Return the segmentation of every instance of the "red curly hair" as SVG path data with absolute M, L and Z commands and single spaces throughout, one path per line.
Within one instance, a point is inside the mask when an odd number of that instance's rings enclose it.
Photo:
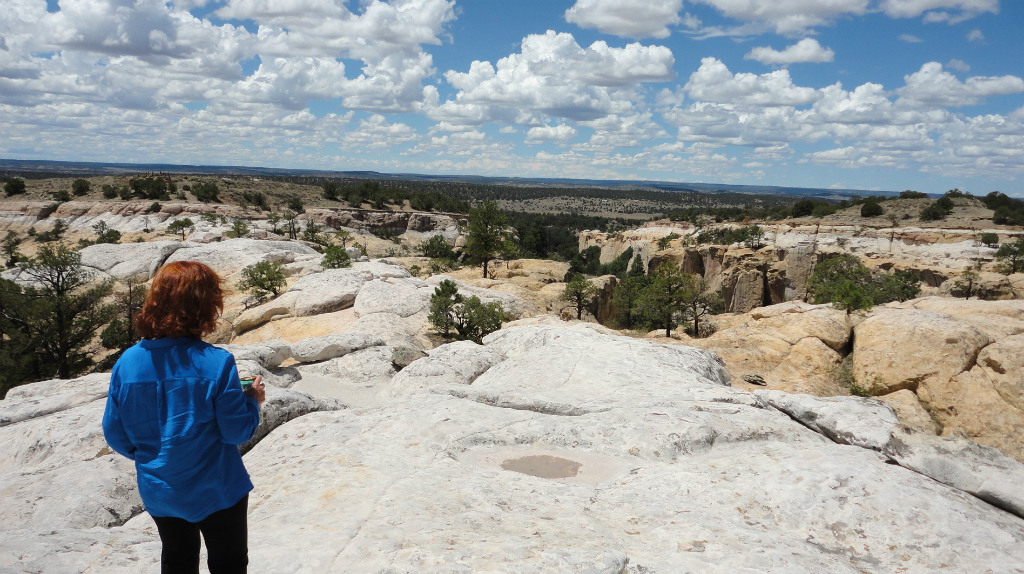
M 142 308 L 135 317 L 136 330 L 144 338 L 167 338 L 190 337 L 199 338 L 214 331 L 218 318 L 223 310 L 222 280 L 210 267 L 202 263 L 191 261 L 180 261 L 166 264 L 158 270 L 148 291 Z

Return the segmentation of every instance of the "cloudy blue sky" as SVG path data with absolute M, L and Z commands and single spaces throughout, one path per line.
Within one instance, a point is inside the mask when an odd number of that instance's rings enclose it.
M 418 173 L 686 181 L 941 192 L 956 186 L 980 195 L 995 190 L 1024 197 L 1024 1 L 1009 0 L 390 0 L 4 0 L 0 16 L 0 156 L 4 158 L 231 165 Z

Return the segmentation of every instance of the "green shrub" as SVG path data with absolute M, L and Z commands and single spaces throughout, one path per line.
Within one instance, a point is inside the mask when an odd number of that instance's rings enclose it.
M 909 271 L 897 271 L 891 274 L 881 272 L 875 275 L 855 256 L 850 254 L 838 254 L 823 260 L 815 266 L 807 283 L 808 292 L 812 295 L 814 303 L 831 303 L 836 307 L 850 311 L 861 309 L 869 309 L 875 305 L 897 300 L 902 301 L 919 296 L 920 291 L 919 278 Z
M 196 182 L 191 186 L 191 190 L 196 199 L 204 203 L 207 203 L 219 201 L 219 189 L 216 183 L 212 182 Z
M 11 196 L 24 193 L 26 192 L 26 185 L 24 180 L 20 178 L 13 178 L 5 182 L 4 189 L 7 196 Z
M 911 190 L 905 190 L 899 194 L 899 199 L 911 199 L 926 198 L 929 196 L 925 193 Z
M 115 244 L 119 242 L 121 238 L 121 233 L 114 229 L 110 229 L 105 222 L 100 221 L 93 226 L 93 230 L 97 233 L 97 237 L 94 243 L 101 244 L 106 243 L 111 244 Z
M 995 257 L 1001 261 L 997 267 L 1000 272 L 1008 275 L 1013 273 L 1024 272 L 1024 236 L 1018 236 L 1014 242 L 1002 244 L 997 251 Z
M 72 193 L 76 196 L 80 196 L 87 195 L 91 188 L 91 184 L 89 180 L 78 178 L 73 181 L 72 186 Z
M 184 240 L 186 231 L 194 230 L 194 223 L 189 217 L 171 222 L 167 227 L 167 233 L 180 234 L 183 242 Z
M 227 232 L 227 236 L 231 238 L 242 238 L 247 237 L 250 233 L 250 229 L 244 220 L 238 219 L 233 221 L 231 229 Z
M 321 266 L 326 269 L 331 269 L 351 267 L 351 259 L 347 251 L 343 246 L 332 244 L 326 247 L 324 251 L 324 255 L 321 262 Z
M 422 255 L 434 259 L 443 259 L 454 260 L 457 256 L 455 252 L 442 235 L 433 235 L 430 239 L 420 246 L 419 250 Z
M 861 217 L 875 217 L 884 214 L 884 210 L 881 205 L 875 202 L 865 202 L 861 208 Z
M 254 192 L 245 191 L 241 194 L 244 202 L 255 207 L 261 211 L 269 211 L 270 209 L 265 195 L 260 192 Z
M 458 292 L 457 284 L 450 280 L 444 280 L 439 284 L 430 300 L 429 322 L 442 337 L 473 341 L 479 344 L 484 336 L 500 328 L 504 317 L 504 310 L 499 302 L 483 303 L 476 295 L 466 298 Z
M 255 303 L 261 303 L 271 296 L 277 297 L 286 282 L 282 264 L 276 262 L 262 261 L 242 269 L 242 278 L 237 285 L 237 289 L 250 293 Z
M 944 220 L 951 210 L 944 209 L 937 201 L 923 209 L 920 213 L 919 218 L 923 221 L 927 221 Z

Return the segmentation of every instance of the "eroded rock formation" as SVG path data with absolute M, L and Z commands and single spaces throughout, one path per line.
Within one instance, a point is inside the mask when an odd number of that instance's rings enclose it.
M 392 375 L 377 371 L 379 340 L 325 340 L 233 347 L 233 351 L 272 373 L 284 373 L 296 357 L 319 366 L 314 387 L 346 377 L 329 362 L 353 358 L 348 373 L 363 372 L 361 399 L 372 393 L 377 404 L 357 409 L 294 392 L 312 373 L 299 370 L 291 388 L 270 391 L 307 412 L 273 428 L 244 456 L 256 486 L 249 503 L 251 572 L 628 572 L 777 572 L 1014 571 L 1024 559 L 1024 501 L 1015 486 L 1024 476 L 1024 466 L 982 446 L 906 431 L 883 403 L 852 397 L 829 399 L 733 388 L 721 360 L 705 351 L 608 334 L 602 327 L 547 319 L 522 322 L 488 336 L 483 346 L 465 342 L 442 345 Z M 104 377 L 93 376 L 77 381 L 30 384 L 0 404 L 10 423 L 0 428 L 0 440 L 9 454 L 1 477 L 6 500 L 23 501 L 0 509 L 0 558 L 7 572 L 103 571 L 113 574 L 154 570 L 160 555 L 153 522 L 139 511 L 129 464 L 104 450 L 97 433 Z M 61 496 L 72 510 L 37 514 L 44 496 L 40 476 L 50 496 Z

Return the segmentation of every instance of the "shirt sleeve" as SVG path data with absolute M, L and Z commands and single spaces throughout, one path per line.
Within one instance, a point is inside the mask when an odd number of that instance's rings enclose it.
M 113 450 L 134 461 L 137 448 L 131 441 L 125 429 L 119 410 L 117 402 L 118 390 L 116 375 L 112 374 L 102 425 L 105 439 L 108 444 Z
M 218 391 L 214 404 L 215 415 L 223 442 L 237 445 L 242 444 L 252 438 L 259 423 L 259 404 L 255 399 L 247 396 L 242 391 L 238 373 L 233 356 L 229 356 L 217 381 Z

